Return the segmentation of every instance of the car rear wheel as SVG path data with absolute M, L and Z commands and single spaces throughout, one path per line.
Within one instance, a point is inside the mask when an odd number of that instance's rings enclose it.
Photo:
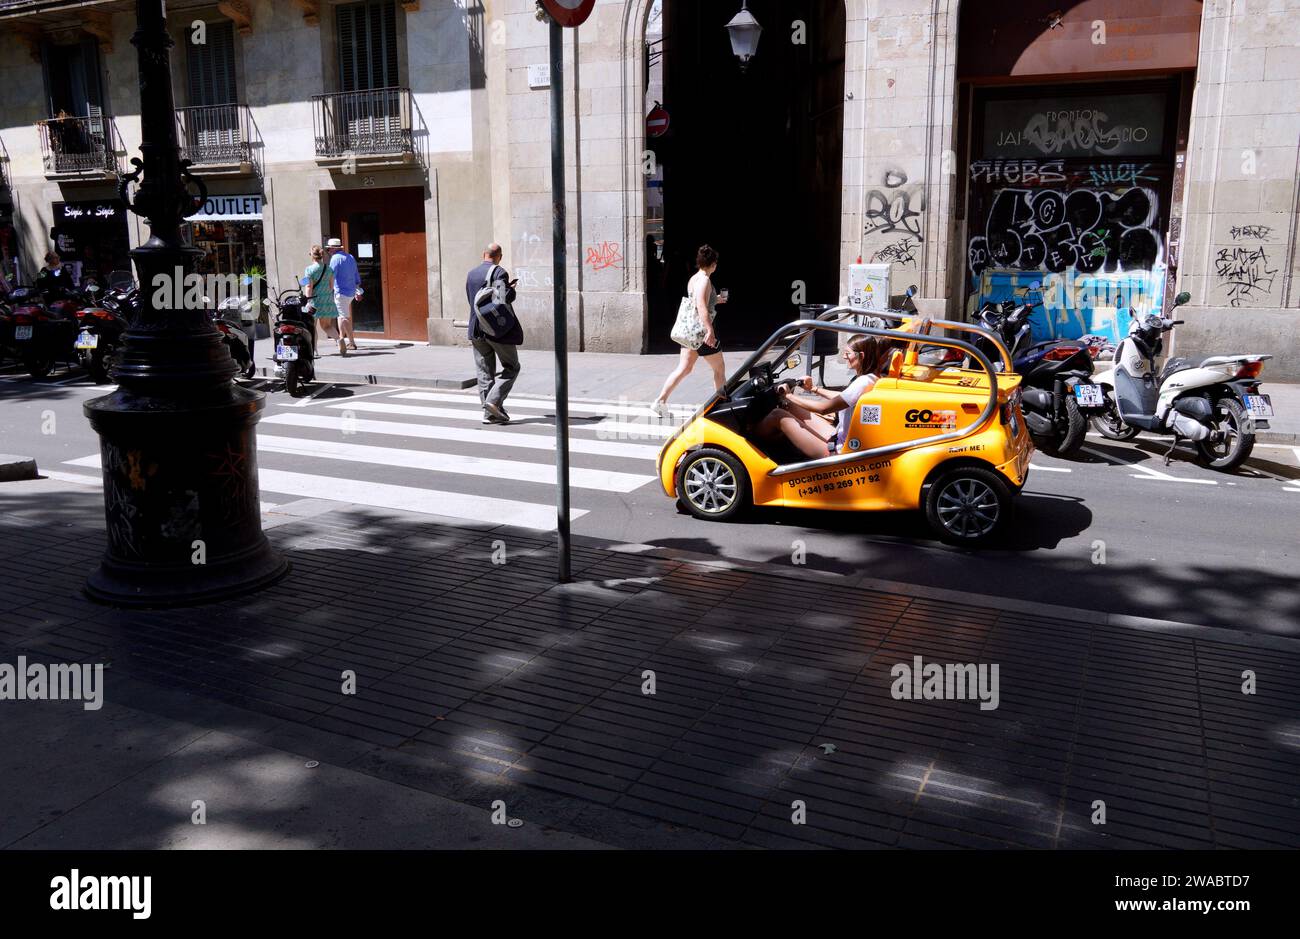
M 1011 512 L 1011 494 L 1007 485 L 997 473 L 989 469 L 970 466 L 944 472 L 931 486 L 926 499 L 926 516 L 931 526 L 943 541 L 952 544 L 969 546 L 983 543 L 994 537 L 1003 529 Z
M 750 498 L 748 473 L 738 459 L 729 453 L 715 448 L 702 448 L 688 454 L 679 466 L 676 477 L 677 494 L 681 503 L 689 513 L 698 518 L 710 520 L 724 520 L 734 517 L 748 505 Z

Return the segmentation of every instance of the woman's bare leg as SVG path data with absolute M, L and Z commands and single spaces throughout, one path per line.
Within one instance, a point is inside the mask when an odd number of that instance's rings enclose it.
M 698 357 L 698 352 L 682 347 L 678 365 L 667 378 L 655 403 L 665 403 L 672 392 L 685 376 L 691 372 Z
M 810 458 L 815 458 L 828 455 L 827 441 L 805 427 L 802 422 L 788 411 L 779 408 L 769 412 L 758 425 L 757 431 L 760 436 L 779 433 L 792 443 L 799 451 Z
M 725 383 L 726 378 L 725 365 L 723 358 L 723 354 L 719 352 L 713 355 L 704 357 L 704 359 L 709 365 L 711 369 L 716 391 L 721 391 Z

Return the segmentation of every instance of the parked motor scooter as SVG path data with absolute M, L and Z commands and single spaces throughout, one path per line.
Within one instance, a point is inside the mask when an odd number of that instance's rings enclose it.
M 35 379 L 45 378 L 58 362 L 73 364 L 74 356 L 73 342 L 77 332 L 77 309 L 85 303 L 73 291 L 66 289 L 51 291 L 48 297 L 41 294 L 38 288 L 19 287 L 11 295 L 12 303 L 13 349 L 30 376 Z
M 129 319 L 138 301 L 138 295 L 129 272 L 114 272 L 109 278 L 109 289 L 101 294 L 96 286 L 86 290 L 92 301 L 91 305 L 81 310 L 78 315 L 79 327 L 74 346 L 80 362 L 95 383 L 102 384 L 111 381 L 111 370 L 121 350 L 124 335 L 129 326 Z
M 977 314 L 977 324 L 1000 336 L 1011 354 L 1014 370 L 1021 375 L 1022 405 L 1026 424 L 1038 447 L 1051 454 L 1067 457 L 1077 451 L 1084 441 L 1089 417 L 1102 412 L 1104 405 L 1103 391 L 1093 382 L 1093 346 L 1080 340 L 1057 339 L 1033 344 L 1030 317 L 1034 308 L 1042 303 L 1041 299 L 1018 303 L 1009 299 L 999 304 L 986 303 Z M 997 360 L 996 350 L 988 348 L 988 340 L 977 340 L 992 362 Z M 1035 282 L 1020 293 L 1041 291 L 1041 282 Z
M 305 385 L 315 380 L 314 361 L 316 357 L 315 326 L 314 313 L 305 307 L 305 302 L 298 287 L 282 292 L 274 302 L 277 309 L 277 315 L 272 337 L 275 343 L 274 360 L 276 367 L 276 377 L 283 375 L 288 393 L 296 397 L 300 395 Z
M 1107 410 L 1092 422 L 1097 431 L 1111 440 L 1129 440 L 1143 431 L 1172 434 L 1175 439 L 1163 457 L 1167 466 L 1176 447 L 1185 439 L 1194 442 L 1198 464 L 1227 472 L 1241 465 L 1252 453 L 1256 430 L 1267 429 L 1274 414 L 1270 396 L 1260 393 L 1259 375 L 1269 354 L 1239 354 L 1212 356 L 1196 362 L 1183 357 L 1169 358 L 1157 376 L 1154 362 L 1163 349 L 1163 335 L 1184 321 L 1152 314 L 1139 318 L 1130 310 L 1132 320 L 1128 334 L 1115 351 L 1113 368 L 1095 376 L 1106 394 Z M 1175 297 L 1174 309 L 1189 302 L 1191 294 L 1184 292 Z
M 241 308 L 250 302 L 245 298 L 229 297 L 222 301 L 216 310 L 211 313 L 212 322 L 221 333 L 231 355 L 239 367 L 240 375 L 246 379 L 252 378 L 255 373 L 255 364 L 253 360 L 251 343 L 244 329 Z

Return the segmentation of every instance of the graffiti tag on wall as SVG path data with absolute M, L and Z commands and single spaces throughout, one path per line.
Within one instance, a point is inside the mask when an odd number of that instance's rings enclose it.
M 1219 287 L 1226 290 L 1229 305 L 1233 307 L 1257 303 L 1270 294 L 1278 268 L 1271 266 L 1263 245 L 1253 247 L 1241 245 L 1219 249 L 1214 260 L 1215 272 L 1220 281 Z
M 864 210 L 865 233 L 909 237 L 919 242 L 924 240 L 922 230 L 922 214 L 925 208 L 925 193 L 920 185 L 907 186 L 909 176 L 901 170 L 889 170 L 884 174 L 883 188 L 870 190 L 867 194 Z
M 1009 188 L 998 191 L 985 219 L 982 234 L 969 240 L 969 268 L 975 278 L 988 266 L 1022 269 L 1042 269 L 1055 273 L 1071 270 L 1084 273 L 1108 270 L 1150 269 L 1161 257 L 1161 237 L 1154 227 L 1159 202 L 1155 192 L 1144 187 L 1131 187 L 1117 194 L 1102 190 L 1076 189 L 1068 192 Z
M 593 270 L 600 270 L 621 266 L 624 260 L 620 243 L 616 242 L 605 241 L 598 245 L 588 246 L 586 253 L 586 263 L 591 266 Z

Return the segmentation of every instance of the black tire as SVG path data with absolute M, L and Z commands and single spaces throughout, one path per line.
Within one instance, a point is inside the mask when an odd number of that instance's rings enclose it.
M 1105 411 L 1100 415 L 1092 417 L 1090 422 L 1093 428 L 1105 438 L 1117 441 L 1127 441 L 1133 439 L 1140 433 L 1140 429 L 1125 424 L 1119 414 L 1118 408 L 1113 389 L 1105 387 L 1106 398 Z
M 297 397 L 301 395 L 303 387 L 299 373 L 299 365 L 294 361 L 287 366 L 285 375 L 286 385 L 286 390 L 290 396 Z
M 1241 431 L 1245 423 L 1245 409 L 1237 399 L 1225 397 L 1215 403 L 1215 432 L 1225 434 L 1224 439 L 1218 442 L 1200 441 L 1196 442 L 1197 462 L 1201 465 L 1225 472 L 1234 470 L 1248 459 L 1255 443 L 1255 433 Z
M 750 505 L 750 483 L 747 472 L 739 460 L 731 454 L 716 448 L 705 447 L 688 453 L 678 468 L 675 481 L 679 502 L 695 518 L 716 521 L 731 519 Z
M 87 370 L 93 382 L 97 384 L 105 384 L 110 382 L 111 378 L 110 372 L 116 353 L 116 348 L 112 343 L 102 346 L 98 346 L 92 350 L 87 366 Z
M 55 364 L 55 360 L 52 355 L 28 354 L 23 356 L 22 361 L 24 367 L 32 379 L 42 379 L 49 375 Z
M 1083 416 L 1073 392 L 1067 389 L 1065 400 L 1066 425 L 1062 436 L 1045 442 L 1042 448 L 1047 454 L 1063 457 L 1070 456 L 1081 447 L 1085 439 L 1088 422 Z
M 930 486 L 926 496 L 925 511 L 928 522 L 941 539 L 948 544 L 974 546 L 985 543 L 999 535 L 1007 523 L 1012 511 L 1012 497 L 1009 487 L 1000 475 L 993 470 L 974 466 L 963 466 L 940 474 Z
M 256 372 L 256 367 L 254 362 L 250 360 L 244 368 L 242 374 L 245 379 L 252 379 Z

